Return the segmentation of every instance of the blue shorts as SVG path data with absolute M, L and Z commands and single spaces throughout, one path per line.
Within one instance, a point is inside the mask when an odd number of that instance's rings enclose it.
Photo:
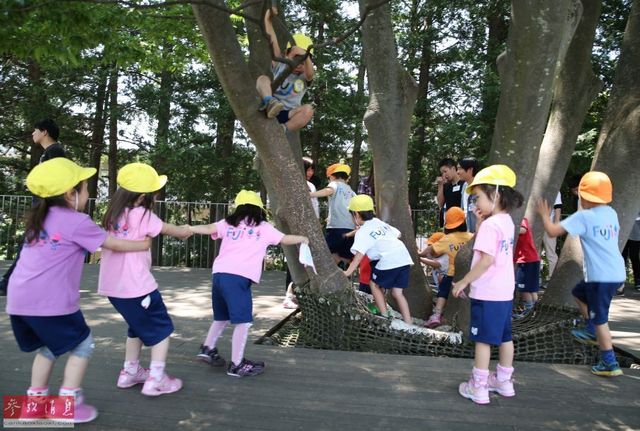
M 372 293 L 369 284 L 361 283 L 359 283 L 359 285 L 358 290 L 362 292 L 370 294 Z
M 127 334 L 129 338 L 139 338 L 145 346 L 154 346 L 170 336 L 174 329 L 172 321 L 168 314 L 166 307 L 160 293 L 157 289 L 147 295 L 134 298 L 123 298 L 107 297 L 117 311 L 121 314 L 129 326 Z M 148 295 L 150 298 L 150 302 L 146 310 L 141 303 Z
M 453 278 L 452 276 L 444 275 L 441 281 L 438 286 L 438 290 L 437 297 L 440 298 L 448 299 L 449 294 L 451 290 Z
M 605 282 L 589 282 L 581 281 L 572 289 L 572 295 L 587 305 L 589 317 L 594 325 L 601 325 L 608 322 L 608 314 L 611 301 L 617 288 L 619 288 L 622 282 L 613 283 Z
M 499 345 L 506 342 L 512 341 L 512 313 L 513 301 L 491 301 L 471 299 L 471 307 L 470 312 L 471 316 L 470 323 L 470 332 L 469 336 L 472 341 L 493 345 Z
M 408 287 L 410 272 L 410 265 L 385 270 L 381 270 L 376 268 L 377 261 L 371 263 L 372 271 L 371 280 L 380 287 L 386 289 L 397 288 L 404 289 Z
M 354 239 L 344 237 L 344 235 L 352 231 L 349 229 L 336 229 L 332 228 L 330 229 L 326 229 L 325 239 L 331 253 L 333 254 L 337 254 L 341 257 L 347 259 L 352 259 L 353 255 L 350 250 L 353 245 Z
M 90 335 L 90 330 L 85 321 L 82 313 L 79 309 L 77 312 L 68 315 L 54 316 L 31 316 L 11 315 L 10 319 L 15 338 L 20 349 L 25 352 L 31 352 L 44 346 L 46 346 L 56 357 L 64 354 L 74 349 Z
M 252 280 L 245 277 L 233 274 L 223 273 L 215 273 L 212 277 L 212 304 L 215 321 L 229 321 L 233 324 L 245 323 L 249 323 L 253 321 L 252 314 L 252 292 L 251 290 Z
M 522 263 L 516 264 L 515 281 L 517 291 L 535 293 L 539 291 L 540 269 L 540 261 L 532 262 Z
M 288 122 L 289 120 L 289 114 L 290 110 L 288 110 L 282 109 L 278 114 L 276 118 L 280 124 L 284 124 Z

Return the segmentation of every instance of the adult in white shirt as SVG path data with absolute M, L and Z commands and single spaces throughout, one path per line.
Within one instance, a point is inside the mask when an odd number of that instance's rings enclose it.
M 557 241 L 557 237 L 551 237 L 545 232 L 543 235 L 543 242 L 544 250 L 548 263 L 548 276 L 550 278 L 554 271 L 558 261 L 558 257 L 556 249 Z M 550 220 L 555 224 L 560 222 L 562 206 L 562 201 L 560 192 L 558 192 L 550 216 Z

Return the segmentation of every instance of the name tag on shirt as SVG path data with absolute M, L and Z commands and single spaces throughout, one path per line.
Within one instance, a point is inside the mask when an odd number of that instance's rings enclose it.
M 452 190 L 454 192 L 455 192 L 459 191 L 461 186 L 459 185 L 457 185 L 453 187 Z

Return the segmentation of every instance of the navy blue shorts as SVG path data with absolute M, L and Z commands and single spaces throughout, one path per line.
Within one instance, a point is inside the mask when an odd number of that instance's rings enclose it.
M 233 324 L 245 323 L 249 323 L 253 321 L 252 314 L 252 293 L 251 289 L 252 281 L 245 277 L 233 274 L 223 273 L 214 273 L 212 279 L 212 304 L 215 321 L 229 321 Z
M 157 289 L 147 295 L 134 298 L 123 298 L 107 297 L 117 311 L 121 314 L 129 326 L 127 334 L 129 338 L 139 338 L 145 346 L 154 346 L 168 337 L 174 331 L 174 327 L 160 293 Z M 141 302 L 148 296 L 150 297 L 150 302 L 146 310 Z
M 516 264 L 515 281 L 517 291 L 535 293 L 539 291 L 540 269 L 540 260 L 535 262 L 529 262 Z
M 290 110 L 288 110 L 282 109 L 278 114 L 276 118 L 280 124 L 284 124 L 288 122 L 289 120 L 289 114 Z
M 512 313 L 513 301 L 490 301 L 471 299 L 470 338 L 473 341 L 493 345 L 499 345 L 506 342 L 512 341 Z
M 608 314 L 611 301 L 615 293 L 616 289 L 620 287 L 621 282 L 614 283 L 596 282 L 589 282 L 581 281 L 572 289 L 572 295 L 587 305 L 589 316 L 594 325 L 601 325 L 608 322 Z
M 453 278 L 452 276 L 445 275 L 442 279 L 438 286 L 438 290 L 437 297 L 440 298 L 448 299 L 451 290 Z
M 361 283 L 359 283 L 359 285 L 358 290 L 362 292 L 370 294 L 372 293 L 369 284 Z
M 410 272 L 410 265 L 386 270 L 377 269 L 372 263 L 372 271 L 371 280 L 380 287 L 385 289 L 398 288 L 404 289 L 408 287 Z
M 350 250 L 353 245 L 354 241 L 353 237 L 349 238 L 344 237 L 344 235 L 352 231 L 349 229 L 335 229 L 326 229 L 325 239 L 331 253 L 333 254 L 337 254 L 341 257 L 347 259 L 352 259 L 353 255 Z
M 77 312 L 68 315 L 54 316 L 31 316 L 11 315 L 10 319 L 15 338 L 20 349 L 25 352 L 31 352 L 45 346 L 56 356 L 62 355 L 74 349 L 90 335 L 90 330 L 85 321 L 82 313 L 79 309 Z

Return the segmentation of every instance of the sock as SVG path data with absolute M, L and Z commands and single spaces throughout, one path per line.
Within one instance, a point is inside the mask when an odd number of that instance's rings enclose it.
M 528 310 L 533 308 L 535 304 L 535 302 L 533 301 L 526 301 L 525 300 L 524 305 L 525 310 Z
M 587 319 L 586 321 L 586 325 L 585 329 L 591 334 L 595 336 L 595 327 L 592 320 L 591 319 Z
M 511 379 L 514 369 L 513 367 L 505 367 L 499 364 L 498 364 L 496 368 L 496 372 L 497 380 L 501 382 L 507 381 Z
M 76 400 L 82 393 L 82 389 L 80 388 L 75 388 L 61 387 L 59 391 L 59 395 L 62 396 L 73 396 Z
M 136 360 L 132 361 L 124 361 L 124 365 L 123 368 L 126 373 L 130 375 L 134 375 L 137 373 L 139 366 L 139 360 Z
M 215 321 L 215 319 L 210 327 L 206 340 L 205 340 L 204 345 L 212 349 L 215 348 L 218 339 L 229 322 L 230 321 Z
M 264 105 L 268 104 L 268 103 L 272 98 L 272 96 L 265 96 L 263 99 L 263 103 Z
M 150 364 L 150 377 L 154 378 L 156 380 L 161 380 L 164 375 L 164 373 L 166 362 L 160 361 L 151 361 Z
M 616 359 L 614 351 L 612 349 L 610 350 L 601 350 L 601 353 L 600 351 L 602 361 L 606 364 L 612 364 L 616 362 L 617 362 Z
M 246 344 L 248 337 L 248 330 L 252 323 L 243 323 L 235 325 L 235 326 L 232 338 L 232 362 L 236 365 L 240 364 L 244 356 L 244 352 Z
M 442 311 L 442 310 L 438 308 L 434 308 L 432 314 L 433 315 L 441 315 Z
M 27 393 L 28 396 L 48 396 L 49 392 L 49 390 L 48 386 L 42 387 L 33 387 L 33 386 L 28 388 Z
M 473 380 L 474 380 L 476 385 L 479 386 L 486 386 L 488 382 L 489 372 L 488 368 L 487 370 L 479 369 L 474 367 L 472 371 Z

